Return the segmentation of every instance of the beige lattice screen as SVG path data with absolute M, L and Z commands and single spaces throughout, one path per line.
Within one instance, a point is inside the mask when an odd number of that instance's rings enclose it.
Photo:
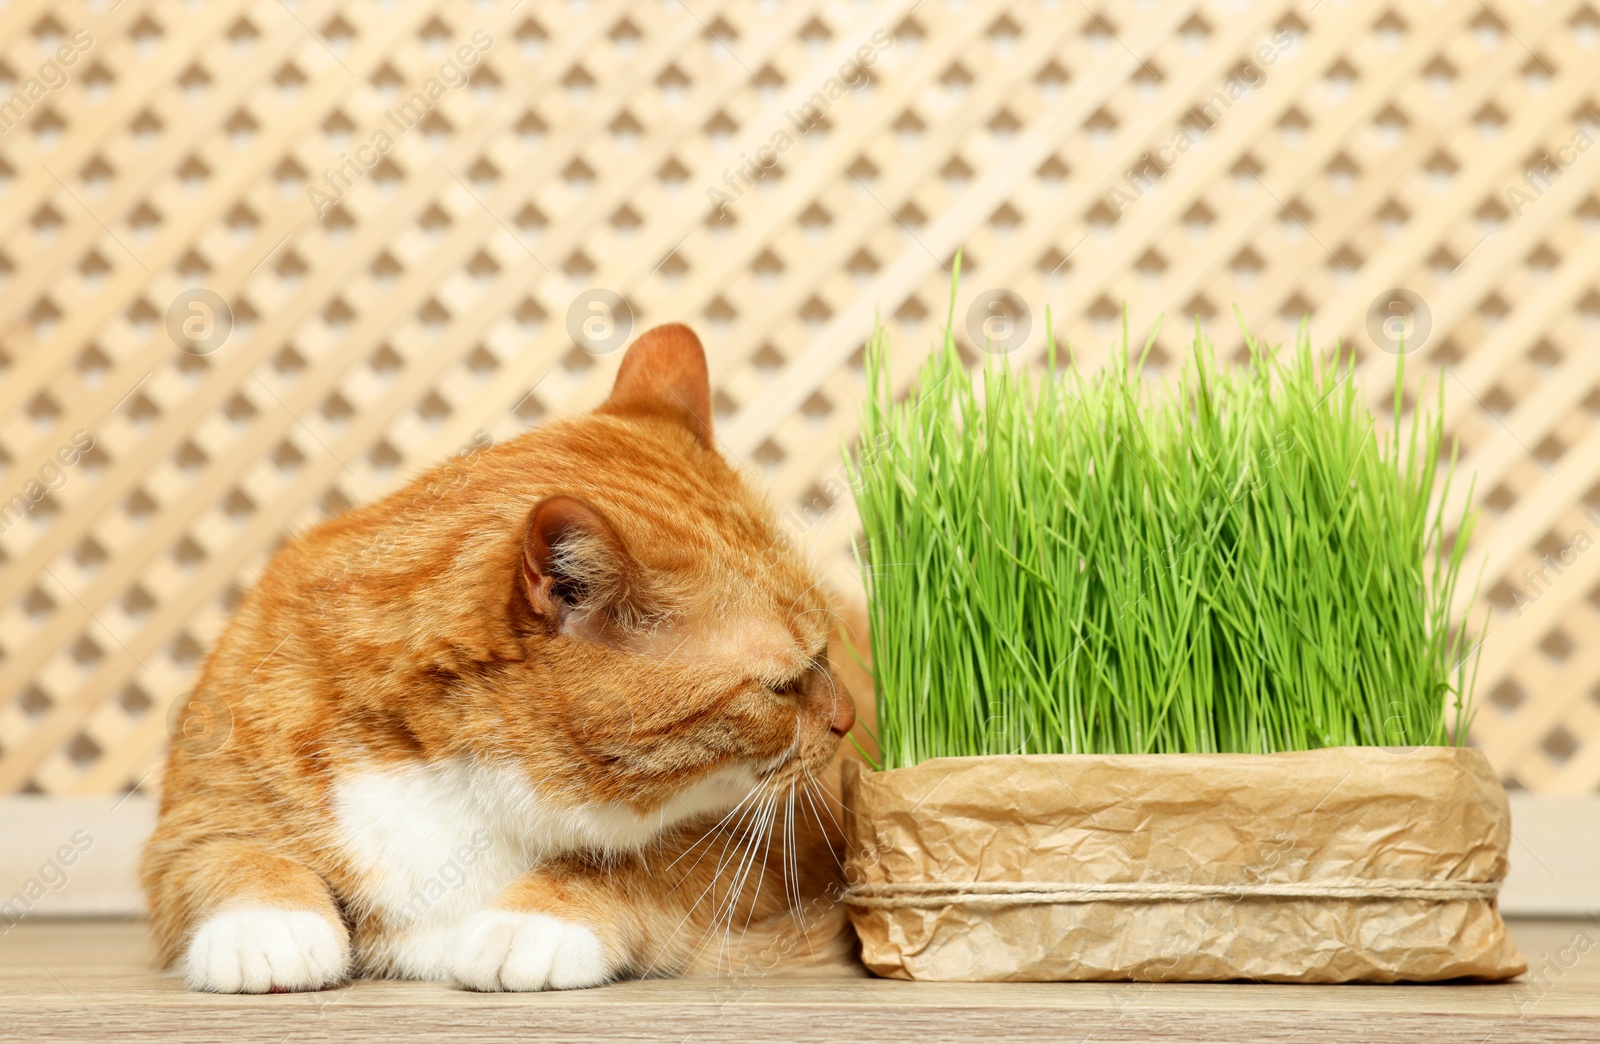
M 1417 361 L 1448 366 L 1449 421 L 1488 505 L 1476 542 L 1494 605 L 1476 738 L 1506 774 L 1532 790 L 1579 792 L 1600 786 L 1600 324 L 1596 11 L 1586 2 L 1304 0 L 1300 3 L 984 3 L 977 0 L 399 3 L 15 0 L 0 13 L 0 546 L 1 792 L 97 793 L 153 784 L 170 706 L 281 534 L 382 492 L 481 433 L 502 440 L 548 413 L 586 408 L 604 393 L 617 359 L 574 344 L 600 289 L 627 301 L 636 327 L 676 318 L 695 323 L 711 351 L 722 442 L 765 474 L 791 526 L 844 585 L 854 527 L 837 460 L 862 386 L 858 349 L 877 312 L 889 323 L 904 376 L 943 322 L 951 255 L 965 249 L 958 327 L 1002 290 L 1036 306 L 1018 360 L 1041 356 L 1044 302 L 1088 364 L 1102 360 L 1125 303 L 1136 338 L 1167 313 L 1154 362 L 1173 362 L 1196 312 L 1226 349 L 1238 344 L 1231 305 L 1268 339 L 1286 338 L 1306 313 L 1316 342 L 1353 345 L 1375 403 L 1392 389 L 1386 307 L 1398 300 Z

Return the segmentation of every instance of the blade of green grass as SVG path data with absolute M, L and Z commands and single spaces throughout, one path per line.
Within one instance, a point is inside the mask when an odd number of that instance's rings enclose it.
M 1048 338 L 1046 375 L 963 365 L 949 327 L 906 400 L 893 399 L 887 336 L 880 327 L 866 346 L 868 388 L 860 438 L 877 450 L 849 466 L 866 538 L 858 553 L 867 582 L 882 765 L 895 768 L 939 756 L 1010 752 L 1265 752 L 1353 744 L 1407 745 L 1464 742 L 1480 645 L 1450 614 L 1475 516 L 1465 509 L 1449 543 L 1442 508 L 1456 465 L 1444 456 L 1441 386 L 1431 414 L 1402 421 L 1401 366 L 1397 366 L 1393 421 L 1386 438 L 1361 402 L 1343 355 L 1326 362 L 1313 354 L 1304 328 L 1292 350 L 1278 353 L 1247 336 L 1248 368 L 1221 367 L 1197 324 L 1193 348 L 1175 381 L 1154 384 L 1141 377 L 1153 338 L 1131 359 L 1124 322 L 1123 341 L 1103 373 L 1085 374 Z

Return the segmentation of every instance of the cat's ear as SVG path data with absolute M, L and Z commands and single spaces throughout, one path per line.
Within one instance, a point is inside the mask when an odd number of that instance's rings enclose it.
M 522 578 L 530 607 L 552 630 L 603 641 L 616 623 L 629 615 L 634 597 L 638 567 L 613 527 L 597 509 L 583 500 L 559 494 L 542 500 L 532 511 L 524 539 Z
M 619 369 L 611 395 L 595 412 L 615 414 L 643 413 L 669 417 L 686 426 L 704 447 L 712 444 L 712 420 L 711 397 L 705 353 L 696 335 L 685 325 L 669 324 L 653 328 L 641 336 L 629 347 Z

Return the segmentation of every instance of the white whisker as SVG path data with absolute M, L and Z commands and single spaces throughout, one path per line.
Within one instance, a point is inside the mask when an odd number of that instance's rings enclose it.
M 730 891 L 725 909 L 727 921 L 724 936 L 723 954 L 726 954 L 731 943 L 731 930 L 738 900 L 742 896 L 744 887 L 756 856 L 756 851 L 761 835 L 765 828 L 771 803 L 770 798 L 762 803 L 759 815 L 754 825 L 756 830 L 749 835 L 745 856 L 741 859 L 735 874 L 735 885 Z
M 760 870 L 740 938 L 741 947 L 756 909 L 756 904 L 768 865 L 772 835 L 771 825 L 777 811 L 777 795 L 773 794 L 769 804 L 770 811 L 764 831 L 765 835 L 760 863 Z
M 689 846 L 662 871 L 669 870 L 697 846 L 725 823 L 748 801 L 760 794 L 760 786 L 753 786 L 748 792 L 733 808 L 705 832 L 702 837 Z M 698 858 L 685 873 L 692 871 L 699 862 Z
M 722 834 L 723 846 L 716 868 L 711 873 L 709 883 L 688 907 L 684 916 L 673 930 L 661 944 L 656 956 L 640 977 L 646 977 L 666 953 L 668 945 L 696 913 L 709 893 L 712 898 L 713 910 L 718 906 L 714 890 L 722 877 L 722 872 L 726 863 L 729 846 L 733 843 L 734 835 L 753 811 L 759 808 L 757 804 L 748 806 L 735 824 Z M 674 861 L 673 866 L 690 851 L 705 841 L 742 806 L 760 793 L 759 787 L 753 789 L 726 815 Z M 684 880 L 714 846 L 713 842 L 684 873 Z M 704 942 L 691 946 L 690 960 L 704 947 Z

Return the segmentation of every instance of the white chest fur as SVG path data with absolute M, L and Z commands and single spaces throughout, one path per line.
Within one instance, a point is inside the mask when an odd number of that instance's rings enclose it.
M 756 781 L 746 769 L 725 770 L 693 786 L 656 813 L 641 816 L 626 806 L 610 803 L 575 808 L 556 808 L 541 798 L 520 768 L 488 766 L 464 760 L 361 769 L 335 784 L 334 805 L 338 843 L 361 871 L 366 886 L 354 901 L 402 927 L 389 953 L 369 956 L 400 974 L 420 978 L 444 978 L 444 958 L 453 932 L 468 916 L 489 906 L 513 881 L 549 857 L 581 848 L 617 852 L 637 849 L 656 837 L 662 829 L 691 817 L 727 811 L 746 796 Z

